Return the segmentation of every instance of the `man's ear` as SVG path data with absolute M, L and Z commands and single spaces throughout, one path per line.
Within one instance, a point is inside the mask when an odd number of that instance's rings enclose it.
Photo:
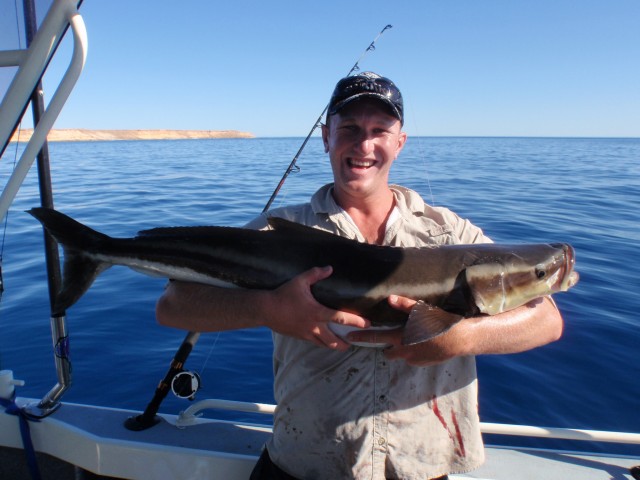
M 324 124 L 321 125 L 322 136 L 324 147 L 325 154 L 329 152 L 329 144 L 328 142 L 329 128 Z
M 404 132 L 400 132 L 398 140 L 398 146 L 396 150 L 396 159 L 399 154 L 402 149 L 403 149 L 407 139 L 407 134 Z

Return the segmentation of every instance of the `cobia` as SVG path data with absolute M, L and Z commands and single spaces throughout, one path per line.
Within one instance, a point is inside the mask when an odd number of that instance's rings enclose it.
M 92 229 L 55 210 L 43 208 L 29 210 L 62 246 L 64 253 L 63 278 L 61 289 L 55 297 L 54 310 L 61 312 L 70 307 L 85 293 L 99 274 L 113 265 L 123 265 L 150 275 L 219 286 L 255 289 L 274 289 L 299 274 L 315 266 L 333 266 L 333 275 L 312 285 L 312 293 L 319 302 L 329 307 L 356 313 L 370 320 L 373 327 L 405 327 L 403 343 L 409 344 L 425 341 L 442 333 L 462 318 L 483 314 L 492 315 L 516 308 L 536 298 L 564 291 L 576 284 L 579 275 L 574 271 L 574 249 L 568 243 L 511 245 L 481 244 L 410 248 L 369 245 L 274 217 L 269 219 L 271 230 L 260 231 L 240 228 L 210 226 L 202 227 L 171 227 L 146 230 L 131 238 L 113 238 Z M 409 316 L 388 306 L 387 299 L 391 293 L 420 300 Z

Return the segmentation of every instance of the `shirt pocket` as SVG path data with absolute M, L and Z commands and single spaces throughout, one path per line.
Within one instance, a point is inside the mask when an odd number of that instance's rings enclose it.
M 454 244 L 459 243 L 454 235 L 452 226 L 435 224 L 433 225 L 425 225 L 413 226 L 409 228 L 399 229 L 396 233 L 392 245 L 406 248 L 445 245 Z

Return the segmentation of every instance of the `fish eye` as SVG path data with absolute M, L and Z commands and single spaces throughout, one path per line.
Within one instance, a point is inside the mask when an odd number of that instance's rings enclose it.
M 542 279 L 546 276 L 546 272 L 544 269 L 540 268 L 536 268 L 535 270 L 535 274 L 538 279 Z

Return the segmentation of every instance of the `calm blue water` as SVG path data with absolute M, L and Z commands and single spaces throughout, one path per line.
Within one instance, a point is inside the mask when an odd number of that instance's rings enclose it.
M 428 202 L 447 206 L 484 228 L 497 242 L 570 242 L 575 246 L 581 281 L 572 291 L 555 296 L 567 323 L 561 341 L 524 354 L 479 358 L 480 410 L 483 421 L 635 432 L 640 432 L 640 280 L 640 139 L 412 138 L 394 168 L 391 179 L 419 191 Z M 50 144 L 56 208 L 110 235 L 128 236 L 152 226 L 210 224 L 240 226 L 261 211 L 302 139 L 253 139 L 247 140 L 60 143 Z M 147 278 L 124 268 L 114 268 L 102 275 L 86 295 L 68 313 L 74 383 L 63 400 L 143 410 L 185 333 L 155 325 L 154 306 L 165 280 Z M 6 288 L 0 307 L 0 369 L 9 368 L 28 383 L 18 391 L 21 396 L 42 397 L 55 383 L 40 225 L 23 211 L 38 204 L 35 174 L 31 174 L 9 214 L 4 245 L 4 279 Z M 204 383 L 198 398 L 220 398 L 272 403 L 271 334 L 265 329 L 203 335 L 186 366 L 200 372 Z M 301 172 L 290 176 L 275 205 L 304 201 L 332 176 L 319 139 L 313 138 L 300 160 Z M 189 402 L 169 396 L 161 409 L 174 414 L 186 408 Z M 16 150 L 11 147 L 0 162 L 0 175 L 4 186 Z M 576 444 L 574 448 L 600 449 L 599 445 Z M 622 452 L 638 453 L 638 449 L 622 448 Z M 238 413 L 236 419 L 256 419 Z

